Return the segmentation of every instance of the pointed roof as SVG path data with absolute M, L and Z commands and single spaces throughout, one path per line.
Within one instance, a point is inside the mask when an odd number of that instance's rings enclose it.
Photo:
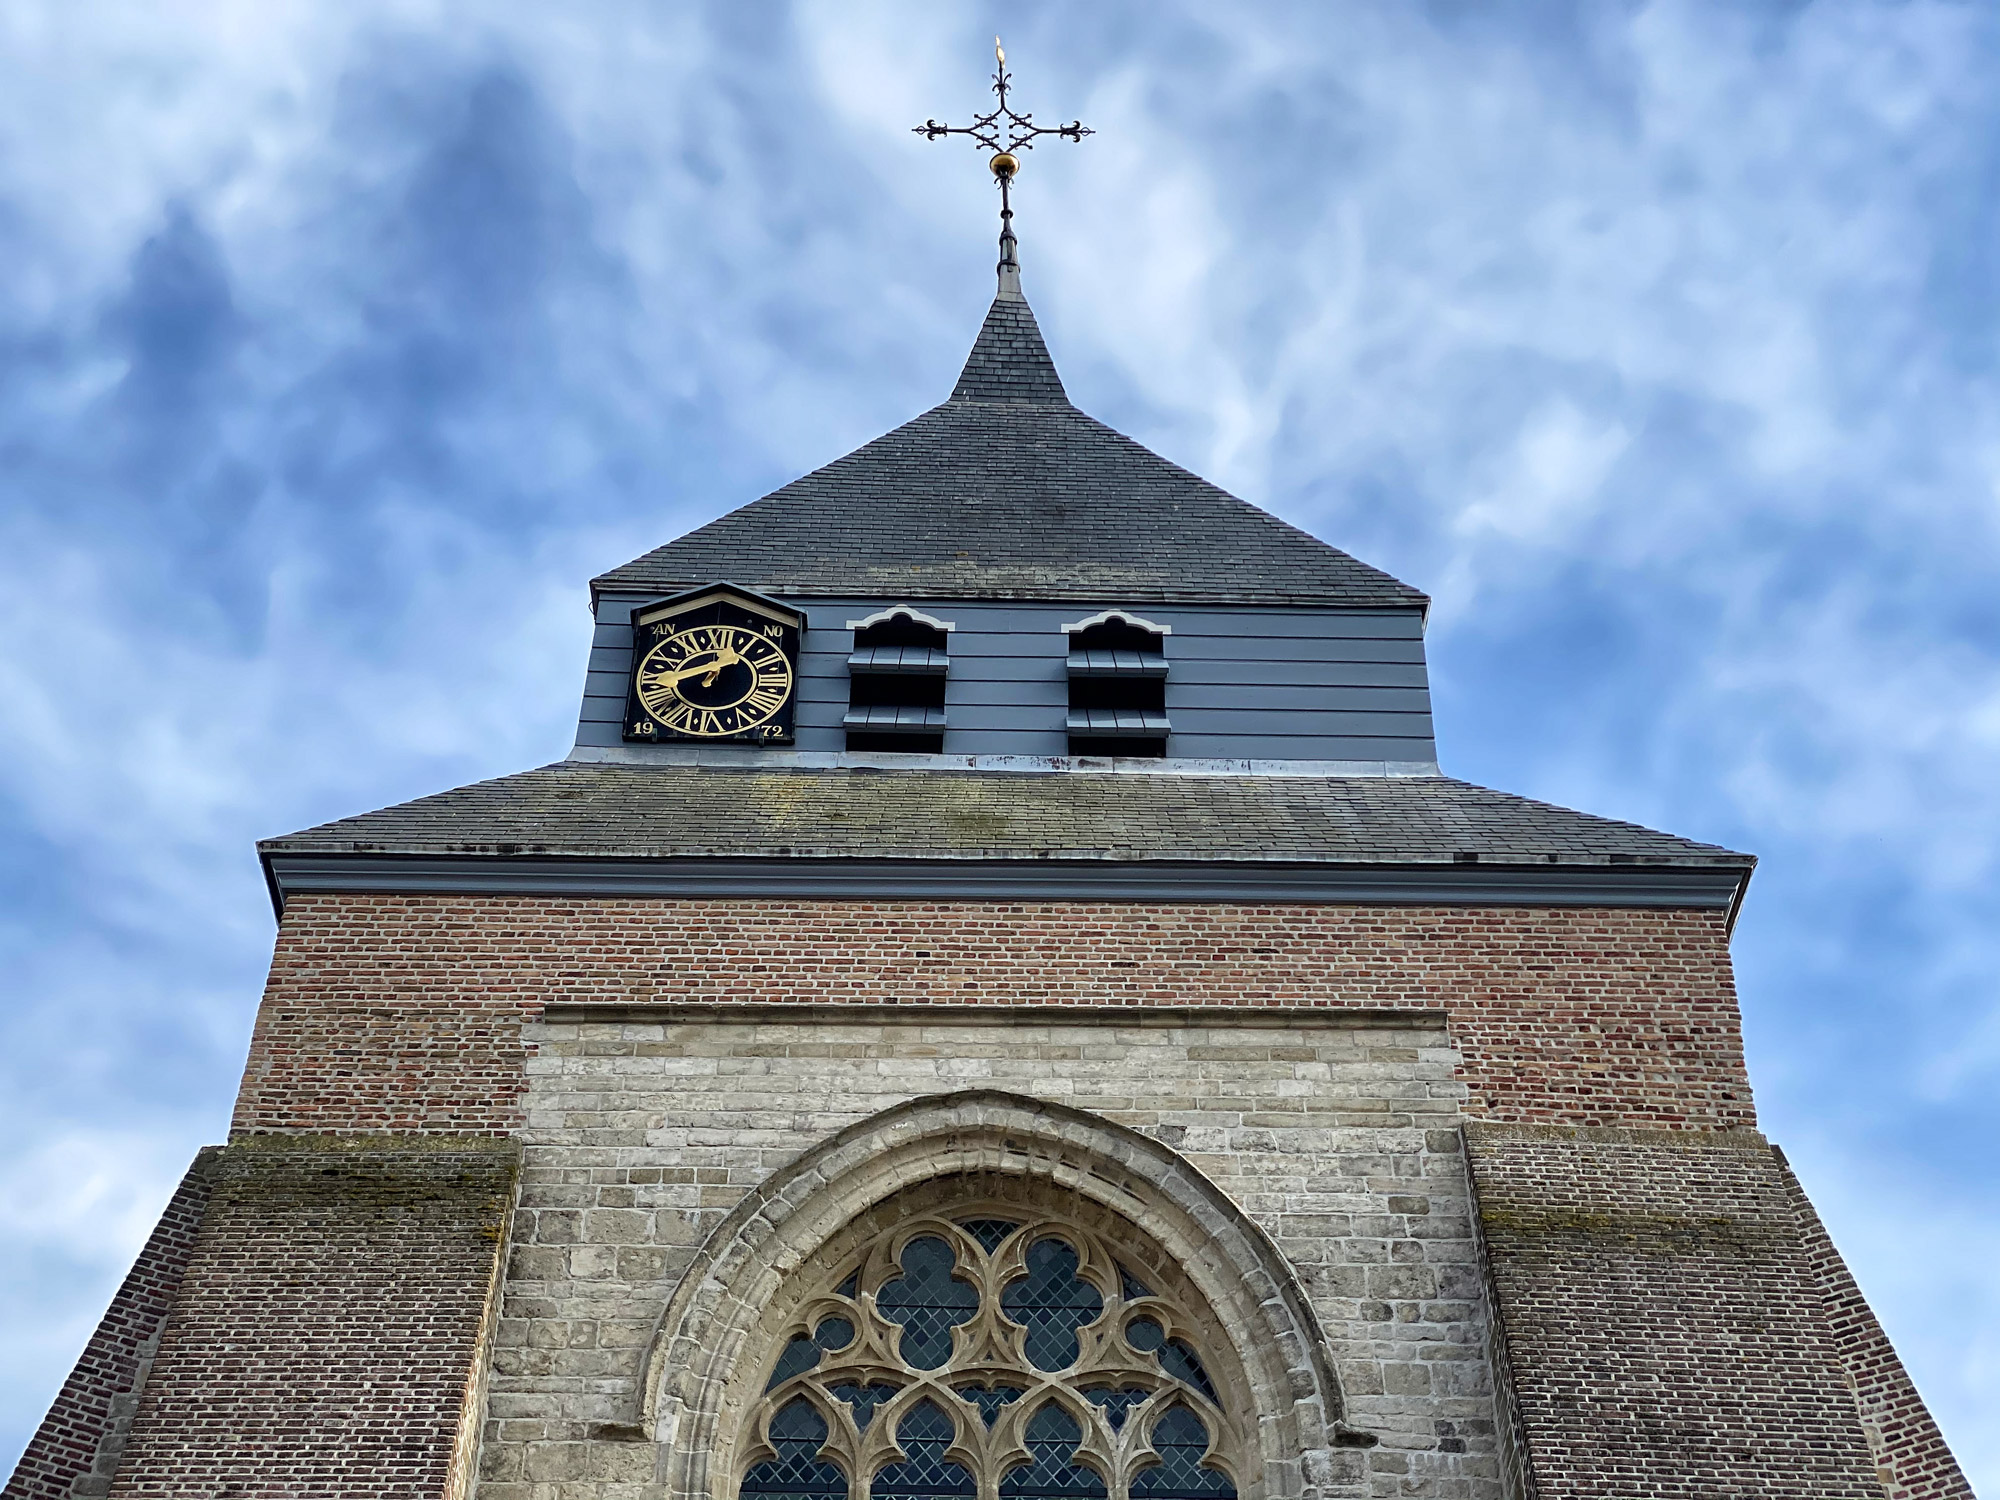
M 595 580 L 602 590 L 665 592 L 721 579 L 792 597 L 892 594 L 903 597 L 1408 608 L 1424 605 L 1425 595 L 1235 497 L 1088 416 L 1071 404 L 1027 301 L 1005 288 L 992 304 L 949 400 L 832 463 Z
M 992 304 L 950 398 L 954 402 L 1022 401 L 1052 405 L 1069 406 L 1067 395 L 1031 309 L 1023 297 L 1001 293 Z

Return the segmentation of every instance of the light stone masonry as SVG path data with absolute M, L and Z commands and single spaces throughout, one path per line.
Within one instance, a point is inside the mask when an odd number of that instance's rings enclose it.
M 660 1493 L 667 1448 L 638 1423 L 641 1384 L 663 1310 L 708 1237 L 746 1194 L 839 1132 L 913 1100 L 981 1089 L 1067 1107 L 1137 1131 L 1183 1156 L 1276 1244 L 1320 1322 L 1345 1403 L 1344 1422 L 1377 1441 L 1342 1450 L 1320 1493 L 1497 1500 L 1501 1492 L 1485 1307 L 1458 1126 L 1465 1092 L 1442 1024 L 1424 1017 L 1163 1018 L 1084 1016 L 1025 1024 L 967 1009 L 962 1020 L 730 1019 L 611 1023 L 561 1020 L 530 1026 L 523 1177 L 488 1399 L 479 1500 L 632 1500 Z

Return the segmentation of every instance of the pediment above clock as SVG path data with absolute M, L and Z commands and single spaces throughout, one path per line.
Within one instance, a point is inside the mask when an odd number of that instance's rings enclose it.
M 713 603 L 721 602 L 776 621 L 794 630 L 803 630 L 807 624 L 805 612 L 765 594 L 726 582 L 716 582 L 635 608 L 632 618 L 635 627 L 693 611 Z

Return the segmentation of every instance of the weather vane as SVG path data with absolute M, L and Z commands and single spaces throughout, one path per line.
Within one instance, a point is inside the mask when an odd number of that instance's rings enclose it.
M 930 119 L 912 130 L 932 141 L 955 134 L 968 137 L 977 147 L 993 153 L 989 165 L 1002 196 L 999 270 L 1004 288 L 1018 291 L 1017 241 L 1012 229 L 1011 183 L 1022 165 L 1017 153 L 1032 148 L 1038 137 L 1053 136 L 1076 142 L 1094 132 L 1077 121 L 1056 127 L 1036 126 L 1030 114 L 1017 113 L 1007 102 L 1011 80 L 1000 39 L 995 37 L 996 68 L 993 89 L 998 101 L 996 110 L 975 117 L 970 126 L 954 127 Z

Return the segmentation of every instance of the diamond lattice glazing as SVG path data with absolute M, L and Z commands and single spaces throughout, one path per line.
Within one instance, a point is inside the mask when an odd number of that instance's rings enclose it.
M 1132 1248 L 1084 1224 L 972 1202 L 960 1212 L 916 1215 L 874 1235 L 804 1297 L 771 1357 L 763 1399 L 749 1415 L 739 1493 L 763 1500 L 1235 1500 L 1241 1446 L 1234 1421 L 1202 1358 L 1217 1340 L 1212 1316 L 1185 1291 L 1185 1279 L 1154 1257 L 1143 1279 L 1127 1258 Z

